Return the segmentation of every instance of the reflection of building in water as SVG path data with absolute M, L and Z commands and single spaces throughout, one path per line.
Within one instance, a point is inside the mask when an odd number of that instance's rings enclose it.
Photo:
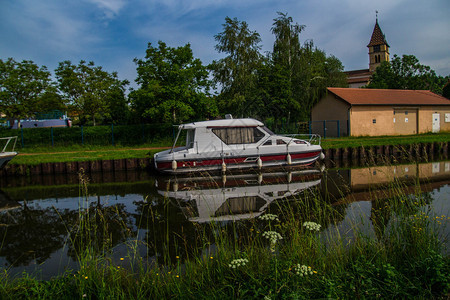
M 262 214 L 271 202 L 275 200 L 296 195 L 309 188 L 319 185 L 321 181 L 321 172 L 317 170 L 304 170 L 300 171 L 266 173 L 260 174 L 255 173 L 247 174 L 207 177 L 191 177 L 179 178 L 173 177 L 162 182 L 158 182 L 158 193 L 167 197 L 178 200 L 183 212 L 188 219 L 193 222 L 226 221 L 253 218 Z
M 445 161 L 441 162 L 420 163 L 386 166 L 375 166 L 366 168 L 354 169 L 349 170 L 347 175 L 348 179 L 348 193 L 345 193 L 346 197 L 337 203 L 360 201 L 369 201 L 374 199 L 386 198 L 385 191 L 385 187 L 395 181 L 407 182 L 410 181 L 413 183 L 419 181 L 426 184 L 421 184 L 421 190 L 425 191 L 432 190 L 434 186 L 433 182 L 440 182 L 439 185 L 444 181 L 450 181 L 450 161 Z M 415 190 L 413 185 L 405 185 L 401 187 L 407 192 Z

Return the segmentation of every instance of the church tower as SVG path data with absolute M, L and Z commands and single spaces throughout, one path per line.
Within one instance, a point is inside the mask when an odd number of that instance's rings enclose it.
M 374 72 L 377 67 L 384 61 L 389 61 L 389 46 L 381 29 L 378 23 L 378 19 L 377 17 L 375 26 L 369 43 L 367 46 L 369 49 L 369 68 L 370 72 Z

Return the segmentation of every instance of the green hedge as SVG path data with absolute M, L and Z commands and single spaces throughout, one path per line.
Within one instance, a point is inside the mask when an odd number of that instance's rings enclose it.
M 29 147 L 36 146 L 53 146 L 57 146 L 84 145 L 99 145 L 99 146 L 116 144 L 127 145 L 136 145 L 148 143 L 152 143 L 173 138 L 175 128 L 170 124 L 141 124 L 139 125 L 92 126 L 64 128 L 60 127 L 54 128 L 35 128 L 13 129 L 0 129 L 0 137 L 14 136 L 18 136 L 17 146 Z

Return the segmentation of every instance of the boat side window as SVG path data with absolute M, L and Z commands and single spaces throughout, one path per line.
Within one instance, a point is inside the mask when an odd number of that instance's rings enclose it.
M 218 137 L 226 144 L 248 144 L 255 143 L 262 139 L 266 135 L 256 127 L 227 127 L 225 128 L 212 128 L 212 132 Z
M 195 129 L 188 129 L 186 133 L 186 148 L 189 149 L 194 147 Z
M 277 139 L 276 143 L 277 141 L 277 145 L 283 145 L 287 143 L 285 141 L 281 139 Z
M 272 140 L 266 140 L 268 141 L 264 142 L 262 146 L 267 146 L 272 145 Z

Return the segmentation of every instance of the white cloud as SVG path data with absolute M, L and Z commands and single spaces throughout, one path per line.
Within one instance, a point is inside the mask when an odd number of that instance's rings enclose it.
M 95 5 L 102 10 L 106 18 L 109 19 L 113 18 L 118 15 L 121 10 L 122 10 L 126 3 L 125 0 L 85 0 Z
M 300 34 L 301 41 L 312 39 L 317 47 L 341 60 L 347 70 L 368 68 L 367 46 L 375 23 L 375 10 L 379 11 L 379 23 L 391 47 L 391 54 L 412 54 L 417 56 L 422 64 L 429 65 L 441 75 L 450 73 L 450 60 L 448 52 L 450 48 L 450 36 L 446 34 L 450 25 L 447 14 L 450 4 L 447 0 L 380 0 L 375 2 L 366 0 L 277 0 L 189 0 L 92 0 L 72 1 L 50 0 L 11 0 L 2 3 L 0 13 L 0 57 L 19 57 L 32 60 L 50 66 L 66 58 L 75 62 L 81 59 L 91 60 L 111 71 L 118 71 L 122 78 L 134 74 L 133 57 L 144 57 L 147 43 L 162 40 L 173 48 L 190 43 L 196 57 L 200 58 L 205 64 L 224 56 L 214 49 L 214 35 L 220 32 L 226 16 L 248 22 L 250 30 L 256 31 L 261 35 L 263 51 L 271 51 L 274 39 L 270 29 L 278 11 L 289 14 L 296 23 L 307 25 L 305 31 Z M 129 78 L 132 82 L 135 77 Z

